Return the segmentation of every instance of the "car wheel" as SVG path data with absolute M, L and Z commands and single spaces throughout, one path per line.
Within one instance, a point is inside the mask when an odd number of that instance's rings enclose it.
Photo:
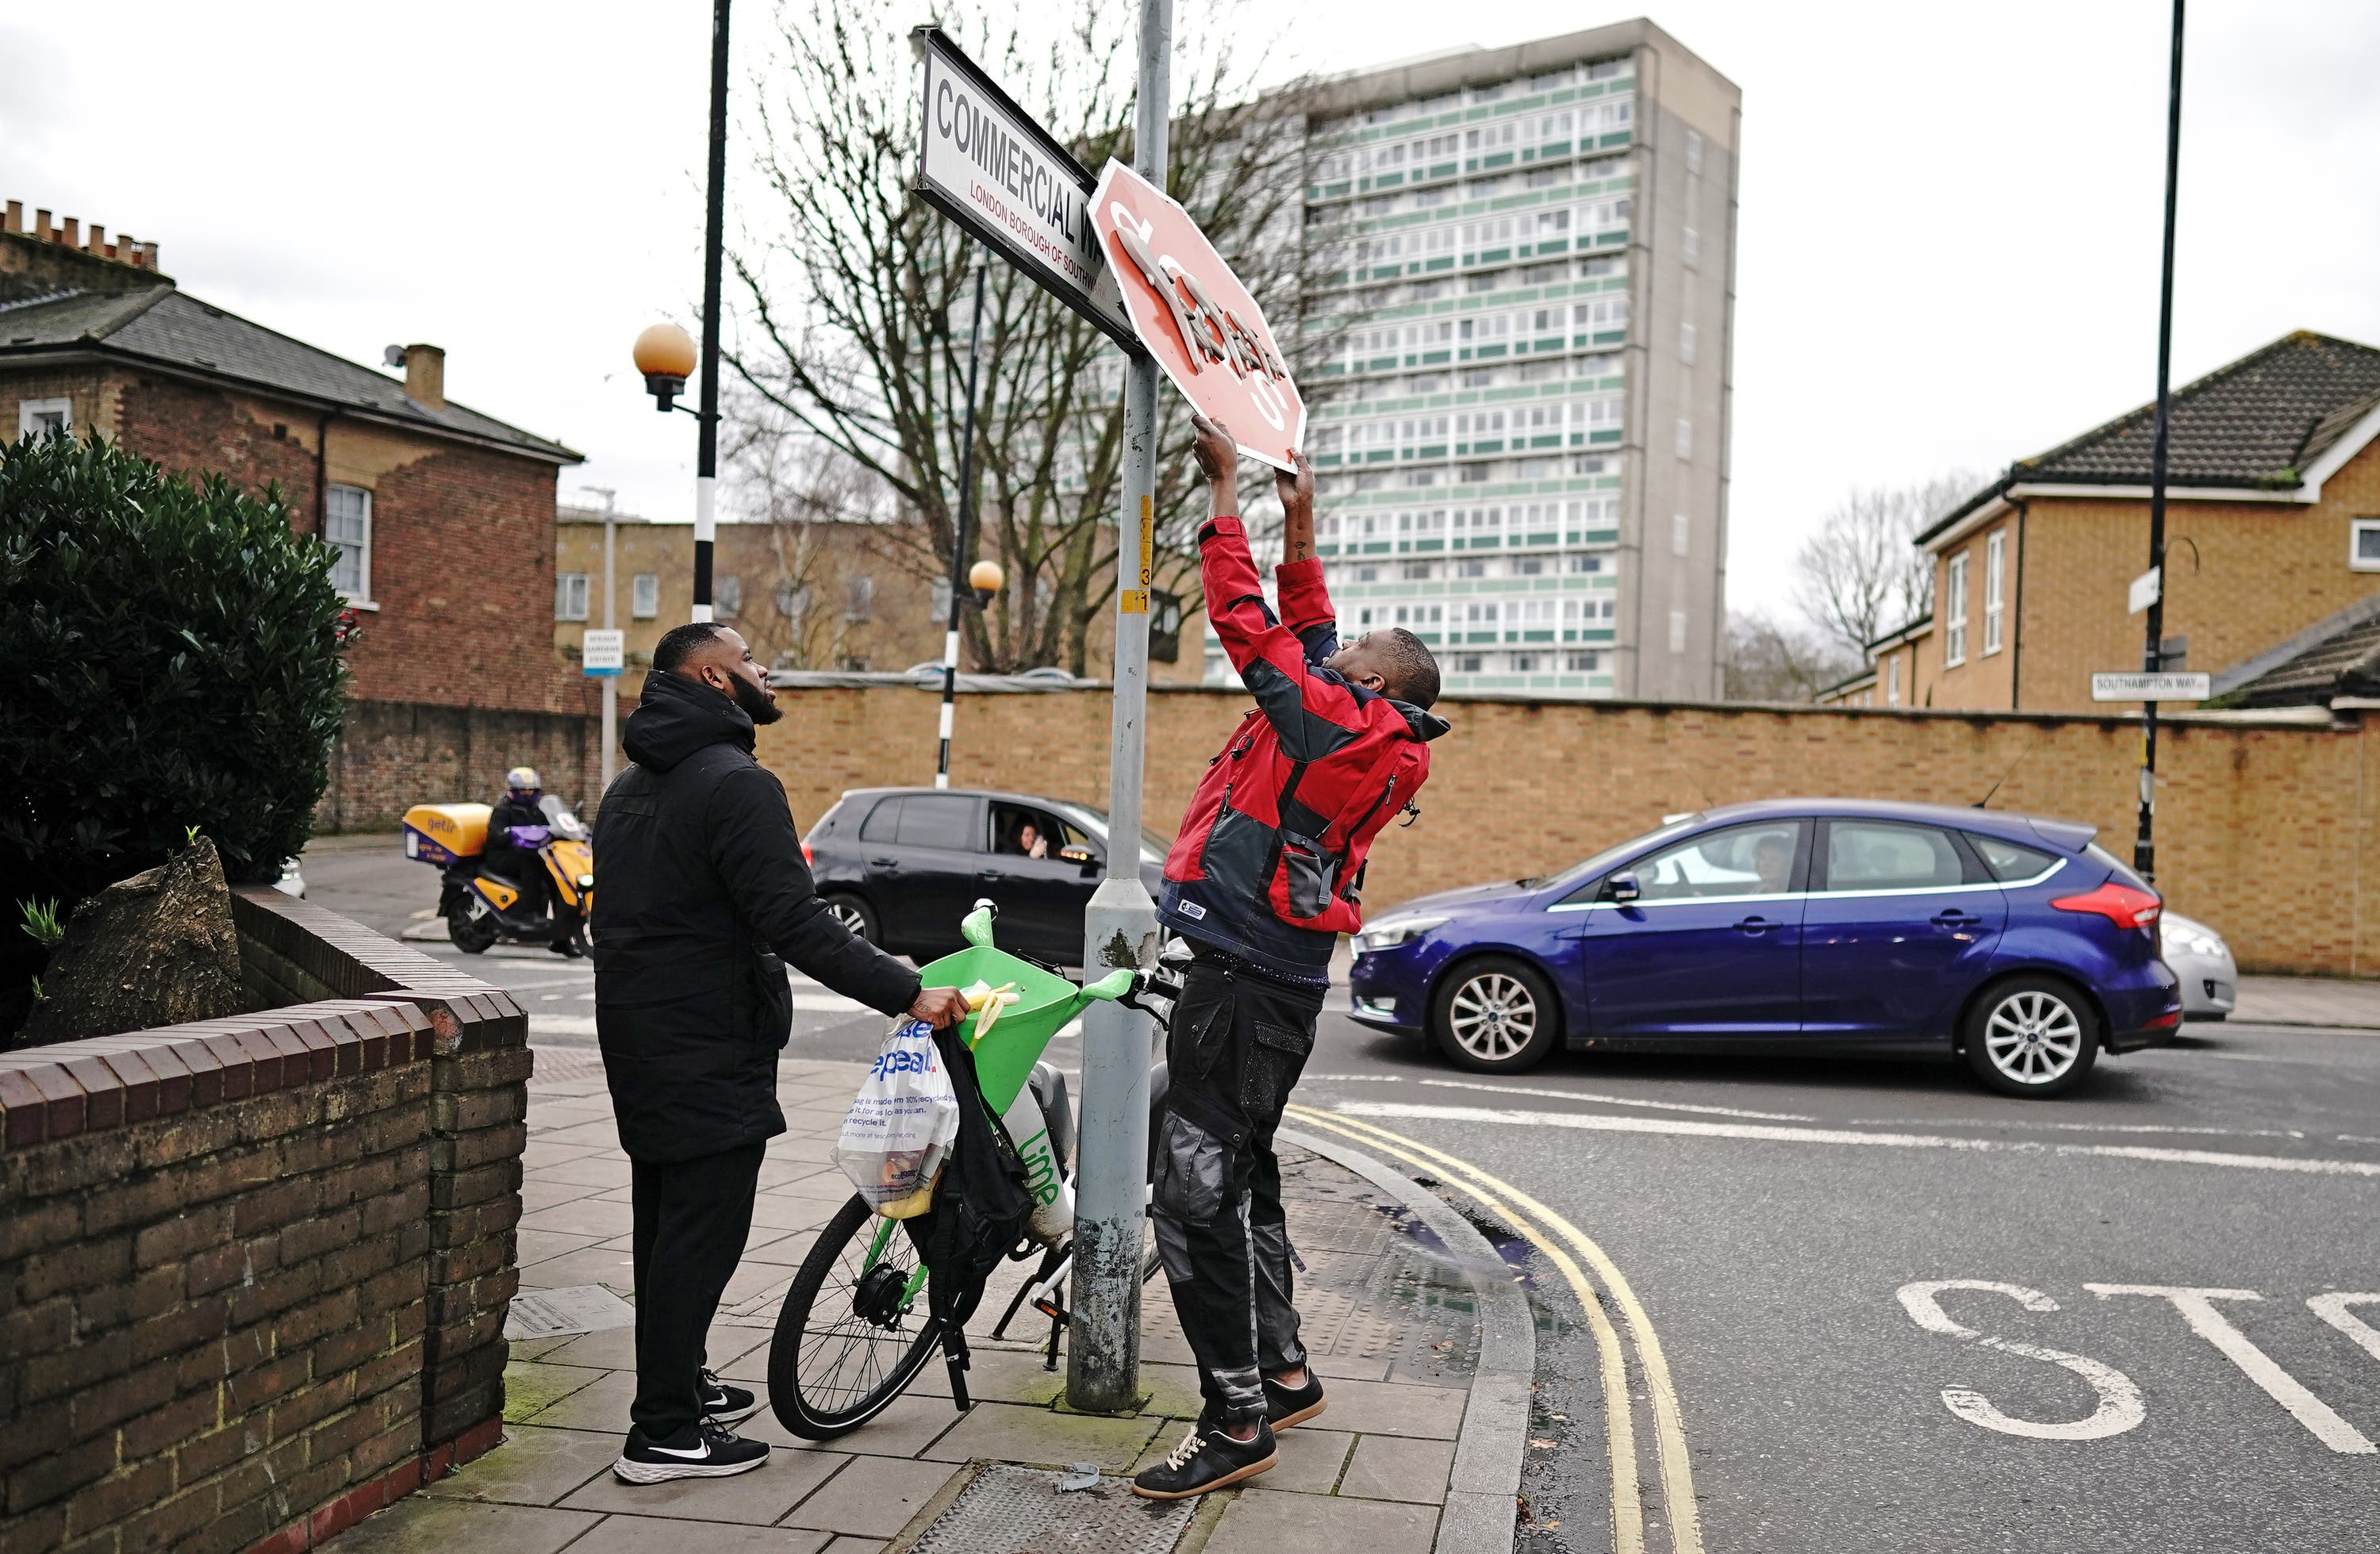
M 1560 1036 L 1560 1014 L 1550 985 L 1537 970 L 1517 960 L 1494 956 L 1463 964 L 1442 980 L 1432 1000 L 1430 1029 L 1442 1053 L 1458 1067 L 1475 1073 L 1511 1074 L 1534 1067 L 1552 1050 Z
M 828 914 L 852 934 L 872 945 L 881 946 L 880 929 L 875 914 L 866 902 L 856 896 L 837 893 L 823 897 Z
M 2073 1088 L 2093 1068 L 2100 1048 L 2097 1015 L 2070 984 L 2051 977 L 2019 976 L 1993 985 L 1978 999 L 1969 1013 L 1963 1036 L 1967 1065 L 1985 1087 L 2002 1094 L 2030 1098 L 2051 1098 Z

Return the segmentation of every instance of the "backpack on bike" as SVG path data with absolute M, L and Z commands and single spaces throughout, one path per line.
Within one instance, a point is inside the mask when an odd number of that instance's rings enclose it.
M 902 1223 L 931 1273 L 929 1296 L 938 1314 L 953 1325 L 965 1322 L 979 1300 L 988 1277 L 1024 1238 L 1036 1204 L 1025 1165 L 987 1110 L 971 1052 L 956 1026 L 935 1031 L 934 1039 L 959 1102 L 958 1130 L 929 1210 Z

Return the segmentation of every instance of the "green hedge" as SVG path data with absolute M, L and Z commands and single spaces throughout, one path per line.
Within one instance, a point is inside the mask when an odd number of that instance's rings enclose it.
M 269 880 L 306 840 L 341 718 L 343 600 L 330 579 L 334 550 L 292 529 L 290 512 L 273 489 L 259 500 L 213 475 L 196 484 L 96 438 L 25 441 L 0 452 L 0 877 L 13 899 L 57 897 L 65 907 L 101 886 L 164 861 L 196 827 L 213 839 L 232 880 Z

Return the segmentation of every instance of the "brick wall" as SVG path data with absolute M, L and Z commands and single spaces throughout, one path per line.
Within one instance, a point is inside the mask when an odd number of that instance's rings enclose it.
M 2118 856 L 2130 856 L 2139 726 L 2121 718 L 1451 698 L 1438 708 L 1456 726 L 1436 745 L 1419 824 L 1381 833 L 1366 894 L 1374 911 L 1422 892 L 1557 869 L 1655 825 L 1668 813 L 1780 796 L 1857 796 L 1970 805 L 2000 783 L 1992 807 L 2093 822 Z M 2250 969 L 2356 976 L 2380 970 L 2380 926 L 2362 904 L 2380 877 L 2380 759 L 2357 722 L 2326 726 L 2188 721 L 2169 724 L 2160 748 L 2159 880 L 2177 909 L 2214 924 Z M 904 687 L 781 692 L 787 717 L 760 732 L 759 753 L 785 783 L 797 822 L 807 826 L 846 787 L 932 781 L 938 698 Z M 1105 692 L 964 696 L 956 710 L 953 784 L 1001 787 L 1104 805 L 1110 700 Z M 1158 686 L 1149 697 L 1146 824 L 1170 835 L 1206 762 L 1249 705 L 1245 694 Z
M 0 1548 L 304 1549 L 494 1442 L 501 1429 L 504 1312 L 508 1305 L 528 1058 L 524 1018 L 509 998 L 319 909 L 264 892 L 234 897 L 251 989 L 330 995 L 250 1016 L 24 1050 L 0 1057 Z
M 584 713 L 502 711 L 459 705 L 350 700 L 331 762 L 329 786 L 315 813 L 318 832 L 357 832 L 395 829 L 407 807 L 425 802 L 492 802 L 509 768 L 526 763 L 539 770 L 547 792 L 558 794 L 590 819 L 601 792 L 601 726 L 595 686 L 589 681 L 583 691 Z M 634 703 L 623 702 L 623 720 Z

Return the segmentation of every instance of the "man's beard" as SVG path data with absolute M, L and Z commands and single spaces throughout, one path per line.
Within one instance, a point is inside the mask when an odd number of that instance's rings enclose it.
M 738 708 L 747 715 L 756 726 L 772 723 L 783 715 L 782 707 L 773 700 L 767 690 L 738 676 L 733 676 L 732 681 L 732 697 Z

